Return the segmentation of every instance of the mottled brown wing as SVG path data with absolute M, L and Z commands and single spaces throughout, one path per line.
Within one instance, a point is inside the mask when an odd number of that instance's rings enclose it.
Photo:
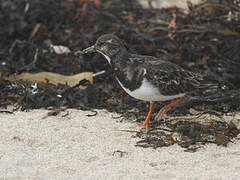
M 147 62 L 145 67 L 147 71 L 145 77 L 150 81 L 156 86 L 159 88 L 160 92 L 164 95 L 176 95 L 182 93 L 189 93 L 194 91 L 200 88 L 201 86 L 201 82 L 203 79 L 201 75 L 184 69 L 177 65 L 169 62 L 155 60 L 153 61 L 149 61 Z

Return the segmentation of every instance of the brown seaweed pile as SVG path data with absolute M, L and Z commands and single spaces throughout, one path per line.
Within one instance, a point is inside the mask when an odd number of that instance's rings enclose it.
M 186 149 L 185 151 L 195 152 L 199 148 L 201 148 L 203 144 L 209 143 L 213 143 L 219 145 L 227 146 L 228 142 L 233 142 L 233 138 L 237 137 L 240 131 L 232 121 L 227 122 L 223 119 L 221 114 L 211 111 L 212 112 L 207 111 L 198 113 L 192 117 L 191 116 L 187 117 L 186 116 L 182 117 L 171 118 L 163 122 L 159 122 L 146 132 L 142 130 L 136 133 L 136 137 L 143 139 L 137 142 L 136 146 L 145 147 L 143 148 L 149 147 L 156 148 L 165 146 L 169 146 L 175 144 L 175 143 Z

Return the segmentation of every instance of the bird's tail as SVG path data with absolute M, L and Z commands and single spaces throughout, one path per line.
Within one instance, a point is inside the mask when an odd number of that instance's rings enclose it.
M 232 86 L 230 83 L 225 81 L 216 79 L 211 77 L 204 77 L 202 84 L 201 82 L 201 86 L 200 88 L 202 92 L 201 94 L 207 95 L 217 93 L 224 92 L 230 90 Z

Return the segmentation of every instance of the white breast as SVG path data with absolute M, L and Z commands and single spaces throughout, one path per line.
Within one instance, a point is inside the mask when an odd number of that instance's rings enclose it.
M 118 77 L 117 80 L 123 89 L 131 96 L 137 99 L 143 100 L 146 101 L 164 101 L 171 100 L 177 98 L 182 97 L 186 94 L 182 93 L 177 95 L 169 96 L 165 96 L 160 93 L 157 87 L 156 87 L 150 82 L 146 79 L 144 77 L 143 82 L 139 89 L 137 89 L 133 91 L 131 91 L 123 86 L 123 84 L 119 81 Z

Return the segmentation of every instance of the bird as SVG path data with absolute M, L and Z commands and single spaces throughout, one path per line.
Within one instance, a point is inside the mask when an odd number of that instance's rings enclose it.
M 125 42 L 113 34 L 104 34 L 98 38 L 95 44 L 81 51 L 83 54 L 96 52 L 101 54 L 105 57 L 109 64 L 117 81 L 127 94 L 136 99 L 150 102 L 149 111 L 144 122 L 140 127 L 149 127 L 151 115 L 153 113 L 156 102 L 173 101 L 173 102 L 165 106 L 159 111 L 155 117 L 156 120 L 161 120 L 164 114 L 171 108 L 185 99 L 187 95 L 193 92 L 202 90 L 216 85 L 214 84 L 204 82 L 204 78 L 201 74 L 187 70 L 176 64 L 156 57 L 136 54 L 130 52 Z

